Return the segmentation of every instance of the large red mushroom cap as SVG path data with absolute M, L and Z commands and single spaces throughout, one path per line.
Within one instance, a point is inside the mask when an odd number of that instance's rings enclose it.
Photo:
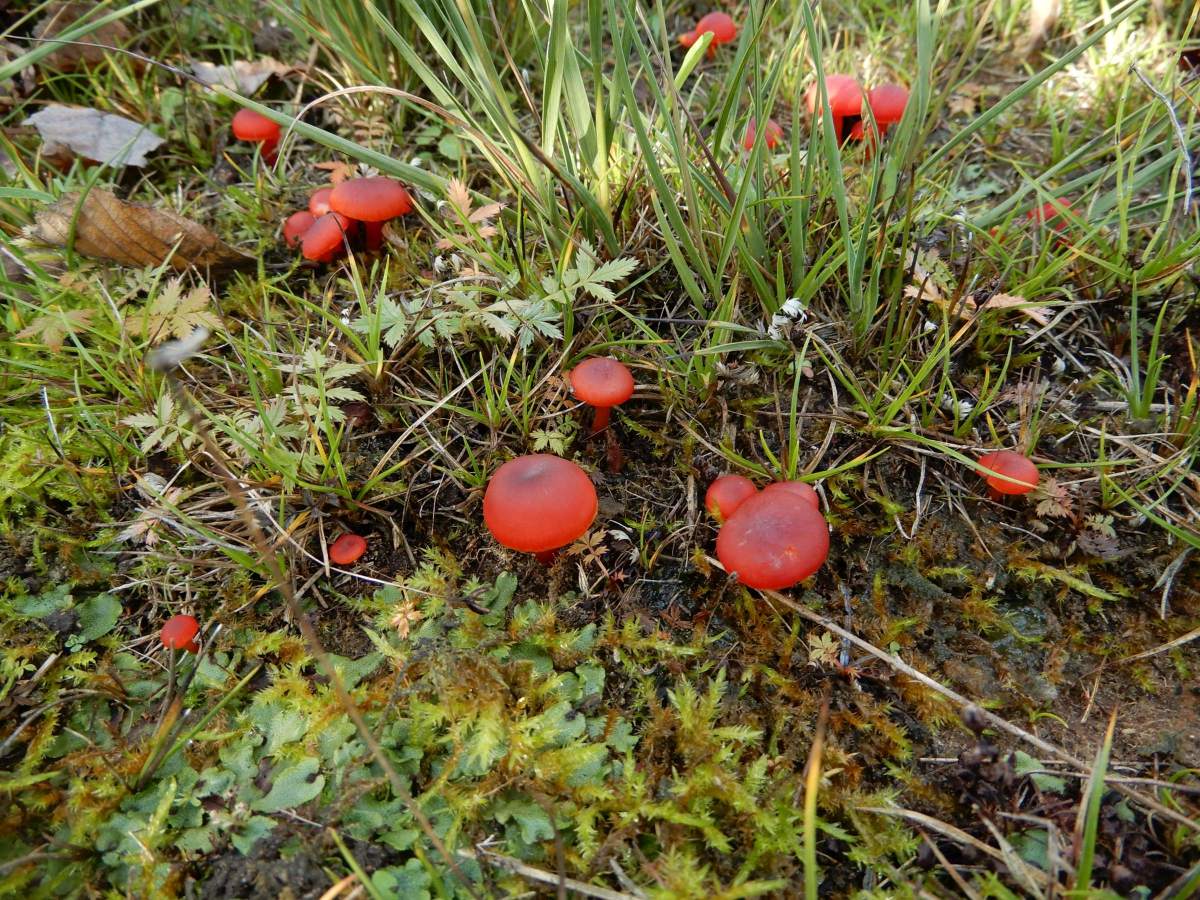
M 365 553 L 368 545 L 366 539 L 356 534 L 350 533 L 344 533 L 334 540 L 328 549 L 329 560 L 336 565 L 343 566 L 352 564 L 359 560 Z
M 910 95 L 908 90 L 901 85 L 889 83 L 881 85 L 868 91 L 867 98 L 870 108 L 881 134 L 885 134 L 890 126 L 901 121 Z
M 736 38 L 737 28 L 736 24 L 728 14 L 721 12 L 711 12 L 702 17 L 697 23 L 692 32 L 683 34 L 679 38 L 679 43 L 685 47 L 691 47 L 704 33 L 712 33 L 713 37 L 709 49 L 709 56 L 713 55 L 716 47 L 721 44 L 733 42 Z
M 1030 492 L 1038 485 L 1039 473 L 1035 464 L 1029 458 L 1013 451 L 1005 450 L 985 454 L 979 458 L 979 464 L 984 468 L 984 472 L 989 488 L 997 494 L 1020 495 Z
M 763 141 L 768 150 L 773 149 L 783 139 L 783 129 L 775 119 L 769 118 L 763 131 Z M 747 152 L 753 149 L 757 136 L 757 124 L 755 118 L 750 118 L 743 142 L 743 147 Z
M 757 489 L 751 480 L 741 475 L 731 474 L 718 477 L 712 482 L 706 492 L 705 499 L 705 508 L 720 524 L 726 522 L 743 502 L 757 493 Z
M 199 647 L 195 640 L 199 630 L 199 623 L 193 616 L 181 614 L 172 617 L 163 626 L 160 633 L 160 639 L 163 645 L 170 649 L 181 650 L 194 653 L 198 652 Z
M 307 210 L 303 210 L 294 213 L 285 220 L 283 227 L 283 235 L 286 245 L 290 248 L 294 248 L 300 244 L 304 236 L 316 221 L 315 216 Z
M 330 212 L 318 218 L 305 234 L 302 240 L 302 255 L 307 259 L 320 262 L 328 262 L 335 258 L 342 250 L 347 232 L 352 226 L 352 221 L 341 214 Z
M 592 482 L 581 468 L 570 461 L 548 454 L 536 454 L 516 458 L 502 465 L 491 478 L 484 495 L 483 510 L 485 524 L 498 542 L 512 549 L 529 553 L 543 553 L 566 546 L 583 535 L 594 520 L 598 509 L 598 498 Z
M 756 589 L 782 589 L 794 585 L 814 574 L 827 559 L 830 543 L 828 527 L 823 517 L 806 501 L 787 490 L 762 491 L 743 502 L 720 531 L 716 546 L 717 556 L 728 573 L 735 574 L 743 584 Z
M 329 198 L 330 207 L 333 211 L 363 222 L 382 222 L 411 212 L 413 208 L 412 199 L 405 187 L 397 180 L 384 176 L 347 179 L 334 187 Z
M 244 107 L 236 113 L 232 120 L 232 130 L 235 137 L 240 140 L 259 143 L 262 155 L 266 159 L 273 157 L 280 138 L 281 130 L 277 123 L 255 111 Z
M 834 120 L 835 132 L 839 142 L 843 137 L 843 120 L 847 118 L 855 119 L 861 117 L 864 98 L 863 89 L 856 79 L 848 75 L 835 74 L 826 76 L 825 83 L 831 113 Z M 816 113 L 819 94 L 819 84 L 813 83 L 806 93 L 806 102 L 810 116 Z
M 800 498 L 817 510 L 820 511 L 820 500 L 816 492 L 809 484 L 799 481 L 785 481 L 772 483 L 763 488 L 764 492 L 773 491 L 781 491 L 790 493 Z

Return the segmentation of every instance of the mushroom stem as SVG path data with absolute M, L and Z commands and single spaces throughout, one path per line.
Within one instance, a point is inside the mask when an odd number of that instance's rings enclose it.
M 610 422 L 610 417 L 611 407 L 597 407 L 593 421 L 591 432 L 594 435 L 607 428 Z
M 553 550 L 541 551 L 533 554 L 536 560 L 544 566 L 550 567 L 557 557 L 559 550 L 554 548 Z
M 377 251 L 382 247 L 383 241 L 383 222 L 369 222 L 363 221 L 364 244 L 366 251 Z

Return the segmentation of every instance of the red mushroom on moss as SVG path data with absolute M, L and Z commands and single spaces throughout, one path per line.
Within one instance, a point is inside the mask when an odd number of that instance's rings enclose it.
M 773 150 L 783 137 L 783 129 L 775 119 L 769 118 L 763 130 L 763 142 L 768 150 Z M 757 124 L 755 118 L 750 118 L 743 141 L 743 150 L 752 151 L 757 137 Z
M 580 400 L 596 409 L 591 431 L 594 435 L 608 426 L 612 407 L 620 405 L 630 398 L 634 390 L 634 380 L 628 367 L 616 360 L 608 357 L 592 357 L 579 365 L 569 374 L 573 391 Z
M 483 513 L 486 526 L 499 543 L 512 549 L 532 554 L 545 565 L 552 563 L 556 551 L 583 536 L 594 520 L 598 509 L 598 499 L 592 482 L 581 468 L 570 461 L 548 454 L 536 454 L 516 458 L 503 464 L 490 479 L 483 499 Z
M 285 221 L 283 227 L 283 236 L 287 247 L 292 248 L 299 246 L 304 236 L 315 223 L 316 219 L 313 214 L 306 210 L 294 212 Z
M 741 475 L 731 474 L 718 477 L 710 484 L 705 496 L 705 506 L 710 515 L 720 524 L 726 522 L 745 501 L 757 493 L 757 488 L 751 480 Z
M 719 45 L 733 42 L 737 35 L 737 25 L 728 14 L 721 12 L 711 12 L 701 18 L 692 31 L 679 36 L 679 43 L 687 48 L 691 47 L 705 34 L 710 32 L 713 36 L 706 55 L 711 58 L 715 56 L 716 49 Z
M 268 162 L 274 161 L 281 132 L 280 126 L 274 121 L 251 109 L 242 108 L 232 118 L 232 132 L 237 139 L 259 144 L 262 157 Z
M 328 549 L 329 560 L 336 565 L 341 566 L 351 565 L 358 561 L 366 552 L 368 545 L 366 539 L 359 535 L 351 533 L 344 533 L 334 540 Z
M 820 511 L 820 500 L 816 492 L 809 484 L 799 481 L 776 482 L 768 485 L 762 490 L 766 492 L 781 491 L 790 493 L 800 498 L 817 510 Z
M 825 85 L 829 103 L 828 107 L 833 117 L 836 138 L 840 144 L 845 136 L 861 118 L 864 99 L 863 89 L 854 77 L 847 75 L 835 74 L 826 76 Z M 806 103 L 810 117 L 818 113 L 819 84 L 813 83 L 806 92 Z M 822 127 L 818 121 L 816 127 Z
M 992 499 L 999 499 L 1004 495 L 1022 495 L 1030 492 L 1038 485 L 1039 475 L 1036 465 L 1027 457 L 1014 451 L 1004 450 L 987 453 L 979 458 L 979 464 L 983 469 L 982 473 L 986 479 Z
M 719 532 L 716 548 L 717 555 L 727 572 L 749 587 L 760 589 L 780 589 L 790 587 L 811 576 L 827 559 L 830 543 L 828 528 L 824 518 L 806 501 L 788 490 L 762 491 L 743 502 Z
M 160 639 L 163 645 L 170 649 L 193 653 L 198 653 L 200 648 L 195 639 L 199 632 L 199 623 L 193 616 L 182 614 L 171 617 L 163 626 L 160 633 Z
M 346 216 L 331 211 L 318 218 L 304 235 L 301 243 L 302 255 L 307 259 L 318 262 L 329 262 L 336 258 L 345 249 L 345 241 L 352 233 L 354 222 Z
M 309 197 L 308 210 L 313 216 L 318 218 L 323 215 L 331 211 L 329 199 L 333 191 L 333 186 L 327 186 L 318 189 Z
M 334 211 L 364 223 L 364 242 L 367 250 L 377 250 L 382 244 L 382 230 L 384 222 L 411 212 L 414 208 L 411 196 L 405 187 L 397 180 L 383 176 L 347 179 L 334 187 L 329 197 L 330 208 Z

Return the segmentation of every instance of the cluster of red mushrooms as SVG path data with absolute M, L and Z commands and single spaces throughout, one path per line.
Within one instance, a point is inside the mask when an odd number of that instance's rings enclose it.
M 747 477 L 730 473 L 714 480 L 706 491 L 705 507 L 720 526 L 715 553 L 728 574 L 750 588 L 780 590 L 809 579 L 824 563 L 830 550 L 830 533 L 815 489 L 801 481 L 772 482 L 760 490 Z M 587 534 L 598 512 L 598 497 L 591 479 L 579 465 L 555 455 L 541 453 L 514 458 L 500 466 L 489 481 L 483 500 L 483 521 L 498 543 L 550 565 L 560 550 Z M 329 263 L 348 248 L 379 249 L 384 222 L 411 212 L 414 204 L 406 188 L 394 179 L 379 176 L 350 179 L 315 191 L 306 209 L 293 214 L 284 222 L 283 235 L 288 247 L 300 246 L 305 259 Z M 885 84 L 865 92 L 851 75 L 830 75 L 824 80 L 837 140 L 864 140 L 864 104 L 880 136 L 901 119 L 910 93 L 900 85 Z M 593 436 L 608 429 L 612 409 L 631 398 L 636 384 L 628 367 L 609 357 L 591 357 L 574 368 L 568 377 L 575 396 L 595 410 L 589 434 Z M 1029 458 L 1012 450 L 985 453 L 978 461 L 992 500 L 1029 493 L 1038 485 L 1038 469 Z M 257 143 L 264 161 L 274 160 L 281 132 L 276 122 L 245 108 L 233 118 L 233 133 L 237 139 Z M 172 652 L 198 653 L 199 622 L 190 615 L 175 615 L 164 624 L 159 639 Z M 706 32 L 714 35 L 708 53 L 736 38 L 737 26 L 727 14 L 717 12 L 702 17 L 693 30 L 678 39 L 689 48 Z M 328 546 L 328 560 L 339 567 L 353 565 L 368 551 L 366 538 L 345 532 Z M 1062 232 L 1072 211 L 1061 198 L 1030 211 L 1026 217 Z M 763 141 L 770 150 L 784 137 L 782 127 L 771 118 L 764 128 Z M 806 95 L 809 114 L 816 115 L 819 93 L 815 84 Z M 752 150 L 758 133 L 752 118 L 742 146 Z

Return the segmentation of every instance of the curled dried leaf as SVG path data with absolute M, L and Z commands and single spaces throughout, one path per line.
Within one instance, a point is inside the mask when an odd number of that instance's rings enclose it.
M 44 151 L 47 155 L 56 155 L 64 148 L 77 155 L 103 164 L 145 166 L 148 155 L 165 141 L 143 125 L 118 115 L 88 108 L 51 104 L 24 120 L 23 125 L 35 127 L 46 144 Z
M 191 66 L 192 72 L 201 83 L 211 86 L 220 85 L 247 96 L 253 95 L 268 80 L 273 76 L 281 76 L 290 71 L 291 67 L 268 55 L 255 60 L 236 60 L 227 65 L 217 65 L 202 61 L 193 62 Z
M 106 190 L 94 189 L 82 197 L 74 193 L 65 195 L 52 205 L 39 212 L 28 233 L 31 238 L 55 247 L 67 247 L 73 238 L 75 251 L 83 255 L 138 267 L 157 266 L 166 261 L 178 271 L 190 268 L 221 270 L 250 262 L 252 258 L 227 244 L 206 228 L 176 213 L 124 201 Z

